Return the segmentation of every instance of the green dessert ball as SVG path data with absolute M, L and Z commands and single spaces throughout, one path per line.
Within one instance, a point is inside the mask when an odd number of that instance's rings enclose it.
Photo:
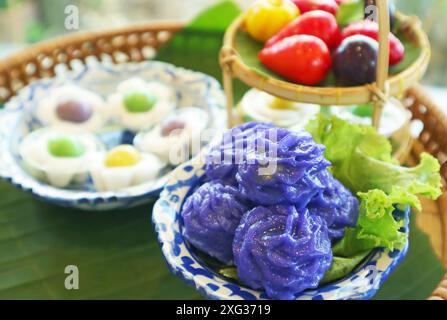
M 155 95 L 149 92 L 145 91 L 130 91 L 124 94 L 123 102 L 125 107 L 129 112 L 134 113 L 139 113 L 146 112 L 152 109 L 156 103 L 157 99 Z
M 53 138 L 48 141 L 48 149 L 51 155 L 56 156 L 54 157 L 74 158 L 82 156 L 85 152 L 85 146 L 77 139 L 73 137 L 62 136 Z

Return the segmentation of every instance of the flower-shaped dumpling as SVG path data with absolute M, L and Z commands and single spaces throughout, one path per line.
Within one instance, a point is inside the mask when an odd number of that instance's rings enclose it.
M 63 188 L 73 183 L 81 183 L 87 181 L 89 168 L 92 162 L 103 149 L 101 144 L 92 134 L 78 132 L 76 133 L 63 131 L 62 128 L 45 128 L 34 131 L 23 139 L 20 145 L 20 153 L 25 167 L 29 173 L 38 179 L 45 181 L 54 186 Z
M 255 150 L 247 153 L 247 160 L 238 166 L 236 177 L 242 195 L 248 199 L 261 205 L 294 204 L 305 207 L 313 196 L 317 194 L 324 187 L 316 176 L 318 172 L 327 168 L 330 164 L 324 157 L 324 146 L 316 143 L 310 134 L 304 131 L 294 132 L 281 128 L 274 128 L 252 136 L 247 140 L 252 140 L 251 144 L 256 146 Z
M 99 191 L 115 191 L 142 184 L 155 178 L 166 164 L 154 155 L 137 151 L 132 145 L 121 145 L 109 151 L 107 154 L 97 157 L 96 161 L 92 166 L 90 171 L 95 187 Z
M 188 160 L 190 156 L 194 156 L 200 149 L 201 143 L 201 133 L 206 129 L 209 117 L 207 112 L 199 108 L 190 107 L 188 108 L 182 108 L 148 131 L 140 133 L 135 139 L 135 144 L 137 148 L 145 152 L 149 152 L 155 154 L 165 161 L 175 165 L 180 164 Z
M 176 107 L 176 99 L 173 90 L 159 82 L 147 82 L 142 79 L 136 78 L 132 78 L 121 83 L 118 87 L 116 92 L 109 97 L 108 101 L 116 121 L 126 128 L 132 131 L 138 131 L 150 127 L 166 118 Z
M 316 215 L 312 215 L 307 209 L 297 209 L 293 206 L 276 206 L 272 207 L 257 207 L 243 216 L 235 234 L 233 245 L 234 260 L 237 267 L 238 277 L 243 283 L 256 290 L 264 289 L 269 297 L 275 299 L 294 299 L 295 294 L 302 292 L 303 290 L 317 288 L 324 275 L 331 265 L 332 261 L 331 243 L 328 236 L 326 224 L 322 218 Z
M 235 231 L 243 214 L 248 211 L 248 207 L 238 196 L 238 190 L 230 186 L 226 186 L 221 183 L 216 181 L 212 181 L 204 184 L 199 188 L 186 200 L 181 214 L 183 218 L 184 224 L 183 232 L 186 239 L 193 245 L 200 250 L 226 264 L 230 264 L 233 260 L 232 245 Z
M 255 141 L 255 137 L 258 135 L 264 135 L 265 131 L 274 128 L 274 125 L 269 123 L 255 122 L 251 122 L 233 128 L 225 132 L 219 144 L 213 146 L 206 156 L 206 174 L 209 179 L 218 179 L 226 182 L 230 184 L 236 184 L 236 176 L 238 165 L 242 163 L 246 160 L 248 152 L 252 150 L 254 146 L 248 143 Z
M 38 102 L 34 113 L 39 121 L 44 125 L 61 126 L 61 125 L 74 127 L 77 129 L 83 129 L 92 132 L 96 132 L 102 129 L 108 120 L 105 103 L 102 97 L 88 90 L 72 85 L 65 85 L 65 86 L 54 88 L 49 91 L 45 97 L 41 98 Z
M 310 202 L 307 208 L 308 208 L 311 214 L 319 215 L 325 220 L 328 227 L 328 232 L 329 236 L 332 241 L 337 240 L 342 238 L 346 227 L 356 227 L 359 214 L 359 201 L 352 193 L 327 171 L 323 171 L 317 175 L 321 182 L 325 187 L 323 191 L 317 194 Z

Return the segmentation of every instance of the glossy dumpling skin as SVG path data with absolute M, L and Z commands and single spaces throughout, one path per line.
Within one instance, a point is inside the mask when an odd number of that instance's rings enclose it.
M 276 299 L 294 299 L 295 295 L 307 289 L 317 288 L 325 273 L 331 265 L 332 261 L 331 243 L 329 238 L 324 220 L 305 209 L 297 209 L 293 206 L 276 206 L 272 207 L 257 207 L 244 215 L 236 231 L 233 246 L 234 261 L 237 266 L 238 276 L 243 283 L 256 290 L 265 290 L 269 298 Z
M 204 184 L 195 191 L 186 201 L 181 214 L 184 222 L 183 235 L 188 241 L 198 249 L 226 264 L 233 263 L 232 245 L 235 231 L 243 214 L 248 211 L 248 207 L 238 196 L 238 190 L 231 186 L 226 186 L 217 181 L 211 181 Z
M 265 131 L 274 128 L 274 125 L 269 123 L 255 122 L 251 122 L 236 127 L 225 132 L 220 142 L 211 148 L 206 157 L 206 164 L 205 169 L 207 177 L 211 180 L 214 179 L 218 179 L 224 181 L 229 184 L 236 185 L 236 176 L 238 165 L 239 164 L 246 160 L 249 146 L 249 143 L 254 141 L 254 137 L 258 135 L 264 135 Z
M 317 194 L 310 202 L 308 206 L 309 211 L 313 214 L 321 216 L 325 220 L 328 227 L 329 236 L 332 241 L 340 239 L 344 236 L 345 228 L 348 227 L 356 227 L 359 214 L 359 200 L 345 187 L 327 171 L 323 171 L 318 175 L 320 180 L 325 187 L 323 191 Z
M 261 205 L 294 204 L 304 208 L 314 196 L 324 189 L 317 175 L 321 171 L 326 169 L 330 164 L 324 157 L 325 146 L 316 143 L 310 134 L 304 131 L 296 132 L 280 128 L 267 130 L 262 134 L 252 137 L 254 145 L 265 146 L 267 153 L 257 152 L 248 153 L 248 161 L 238 166 L 236 177 L 242 195 L 246 198 Z

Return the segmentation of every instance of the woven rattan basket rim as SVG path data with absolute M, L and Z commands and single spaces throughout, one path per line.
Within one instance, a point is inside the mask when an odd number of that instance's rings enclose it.
M 224 42 L 223 59 L 226 55 L 231 60 L 230 67 L 233 76 L 241 80 L 251 86 L 271 94 L 285 99 L 307 103 L 313 103 L 323 105 L 343 105 L 367 103 L 372 100 L 372 95 L 371 91 L 367 86 L 347 87 L 314 87 L 299 85 L 265 76 L 253 70 L 244 63 L 238 54 L 235 45 L 235 37 L 241 26 L 243 21 L 243 14 L 235 19 L 225 34 Z M 422 30 L 419 23 L 412 23 L 406 33 L 412 32 L 414 36 L 414 40 L 422 49 L 419 57 L 410 67 L 398 74 L 388 78 L 389 87 L 390 89 L 389 93 L 393 96 L 400 96 L 404 94 L 407 89 L 417 83 L 423 76 L 428 66 L 431 56 L 431 51 L 428 37 Z M 411 18 L 399 13 L 396 18 L 400 21 L 404 21 Z
M 158 22 L 152 22 L 136 24 L 124 27 L 120 27 L 104 30 L 79 32 L 54 38 L 31 46 L 0 60 L 0 73 L 6 72 L 13 66 L 19 65 L 27 61 L 30 61 L 43 54 L 48 54 L 57 49 L 62 49 L 84 43 L 94 41 L 101 38 L 109 39 L 118 36 L 122 36 L 132 34 L 139 34 L 154 31 L 163 31 L 176 32 L 182 29 L 185 26 L 183 22 L 162 21 Z

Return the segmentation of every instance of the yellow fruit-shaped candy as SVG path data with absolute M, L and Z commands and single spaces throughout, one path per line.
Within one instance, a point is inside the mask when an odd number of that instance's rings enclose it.
M 292 101 L 287 100 L 275 97 L 274 97 L 269 106 L 269 107 L 273 109 L 286 110 L 293 110 L 295 105 L 296 104 Z
M 141 159 L 141 155 L 133 146 L 129 145 L 122 145 L 113 149 L 106 155 L 105 160 L 105 167 L 128 167 L 133 166 L 138 163 Z
M 265 42 L 268 40 L 298 16 L 300 12 L 296 5 L 291 0 L 258 0 L 253 3 L 245 14 L 244 25 L 248 33 L 255 39 L 259 41 Z

